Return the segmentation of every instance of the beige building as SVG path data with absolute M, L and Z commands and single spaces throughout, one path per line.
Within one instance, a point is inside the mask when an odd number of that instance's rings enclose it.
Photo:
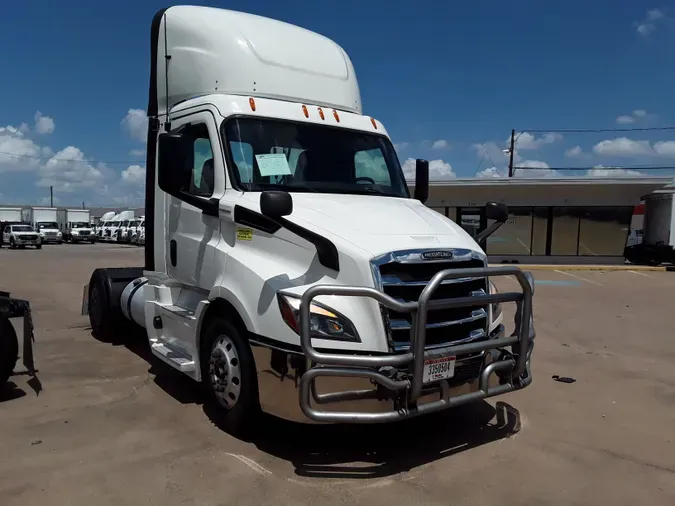
M 513 261 L 524 262 L 602 262 L 613 263 L 623 260 L 624 249 L 630 229 L 635 207 L 639 205 L 641 197 L 674 182 L 672 177 L 659 177 L 567 178 L 527 179 L 522 178 L 460 179 L 431 183 L 428 206 L 456 221 L 471 233 L 488 225 L 484 212 L 485 203 L 491 201 L 505 203 L 510 209 L 510 219 L 482 245 L 493 262 Z

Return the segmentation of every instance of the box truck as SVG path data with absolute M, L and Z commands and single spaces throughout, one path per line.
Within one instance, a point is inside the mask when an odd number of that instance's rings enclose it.
M 74 243 L 83 242 L 88 242 L 92 244 L 95 242 L 95 236 L 92 228 L 90 224 L 90 211 L 85 209 L 59 209 L 57 212 L 57 221 L 59 228 L 63 235 L 63 240 Z
M 625 251 L 625 258 L 632 263 L 656 266 L 665 263 L 675 264 L 675 200 L 673 196 L 675 192 L 675 186 L 668 186 L 643 197 L 644 207 L 643 227 L 640 241 L 635 241 L 631 244 L 627 243 Z
M 309 30 L 260 16 L 216 8 L 175 6 L 159 11 L 152 21 L 146 176 L 145 233 L 147 237 L 144 266 L 95 269 L 84 289 L 82 312 L 88 314 L 94 334 L 113 339 L 131 335 L 130 326 L 143 330 L 154 356 L 206 387 L 208 400 L 225 428 L 235 433 L 255 428 L 262 410 L 290 419 L 311 422 L 379 423 L 435 412 L 524 388 L 533 381 L 530 365 L 535 335 L 532 316 L 533 277 L 514 266 L 490 267 L 479 243 L 508 219 L 504 204 L 487 203 L 486 214 L 495 222 L 473 238 L 454 222 L 425 206 L 429 183 L 428 161 L 417 160 L 414 192 L 410 192 L 393 145 L 382 122 L 363 113 L 359 88 L 350 58 L 336 42 Z M 516 307 L 513 332 L 506 332 L 500 304 L 512 302 Z M 515 278 L 519 289 L 500 294 L 492 280 L 506 275 Z
M 40 236 L 42 244 L 49 243 L 53 243 L 62 244 L 63 240 L 63 235 L 58 226 L 57 219 L 57 209 L 49 207 L 27 207 L 22 209 L 22 221 L 27 224 L 30 224 Z

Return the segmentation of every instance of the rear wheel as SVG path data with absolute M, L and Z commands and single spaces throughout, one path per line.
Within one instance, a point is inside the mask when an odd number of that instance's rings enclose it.
M 212 320 L 205 332 L 202 343 L 200 357 L 202 382 L 206 389 L 208 397 L 207 406 L 211 410 L 215 422 L 232 435 L 241 436 L 248 436 L 255 426 L 261 411 L 258 393 L 257 375 L 252 352 L 248 341 L 242 337 L 242 333 L 228 321 L 219 317 Z
M 2 388 L 8 380 L 13 371 L 18 359 L 18 338 L 13 326 L 7 318 L 0 317 L 0 388 Z

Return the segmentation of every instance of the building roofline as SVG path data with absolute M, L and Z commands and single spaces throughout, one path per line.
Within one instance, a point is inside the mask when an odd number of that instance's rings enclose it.
M 536 179 L 534 178 L 460 178 L 445 180 L 430 181 L 430 186 L 434 187 L 455 186 L 541 186 L 566 185 L 660 185 L 667 186 L 675 181 L 674 177 L 664 176 L 647 176 L 643 177 L 627 176 L 622 177 L 567 177 L 545 178 Z M 409 184 L 414 185 L 414 181 L 410 181 Z

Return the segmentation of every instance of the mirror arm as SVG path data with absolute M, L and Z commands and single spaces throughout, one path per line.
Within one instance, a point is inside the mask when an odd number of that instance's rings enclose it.
M 479 243 L 481 242 L 498 230 L 505 222 L 495 222 L 489 226 L 481 232 L 477 234 L 474 238 L 475 241 Z

